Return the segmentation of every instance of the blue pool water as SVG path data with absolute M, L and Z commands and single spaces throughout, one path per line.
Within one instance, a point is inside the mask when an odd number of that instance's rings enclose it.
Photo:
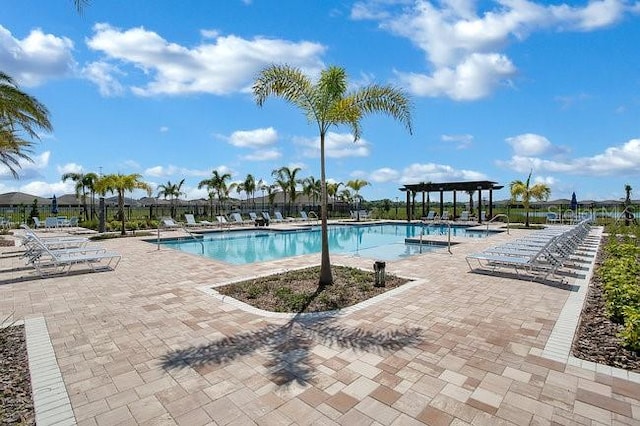
M 292 231 L 276 231 L 264 229 L 209 233 L 204 235 L 202 242 L 193 240 L 172 240 L 161 243 L 167 247 L 211 258 L 233 264 L 246 264 L 267 261 L 301 255 L 317 253 L 321 252 L 321 235 L 320 226 Z M 381 225 L 343 226 L 329 226 L 329 245 L 331 253 L 335 253 L 360 256 L 381 260 L 395 260 L 421 253 L 441 249 L 443 246 L 431 246 L 405 243 L 405 238 L 419 237 L 422 231 L 426 235 L 447 235 L 447 227 L 431 226 L 427 227 L 411 224 L 379 224 Z M 485 232 L 469 231 L 462 227 L 451 227 L 452 236 L 486 236 Z

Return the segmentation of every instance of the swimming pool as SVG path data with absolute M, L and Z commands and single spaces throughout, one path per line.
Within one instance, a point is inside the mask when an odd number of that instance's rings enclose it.
M 165 246 L 178 250 L 211 258 L 233 264 L 247 264 L 272 260 L 301 255 L 317 253 L 321 252 L 321 231 L 319 226 L 299 230 L 281 231 L 262 229 L 209 233 L 203 235 L 203 239 L 197 241 L 190 239 L 172 240 L 161 242 Z M 379 260 L 395 260 L 421 253 L 442 249 L 443 245 L 405 244 L 405 238 L 419 237 L 422 231 L 426 235 L 447 235 L 448 230 L 446 226 L 422 226 L 418 224 L 377 224 L 375 225 L 330 225 L 328 232 L 330 253 L 335 253 L 366 257 Z M 470 231 L 463 227 L 451 226 L 452 235 L 469 237 L 476 236 L 487 236 L 484 232 Z

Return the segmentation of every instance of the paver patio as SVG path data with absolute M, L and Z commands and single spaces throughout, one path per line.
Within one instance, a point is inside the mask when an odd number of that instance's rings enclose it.
M 335 315 L 289 316 L 261 313 L 203 291 L 222 282 L 320 263 L 319 254 L 244 266 L 232 266 L 147 243 L 135 238 L 100 241 L 101 245 L 120 252 L 123 258 L 116 271 L 34 279 L 12 247 L 0 249 L 0 315 L 10 313 L 31 322 L 43 317 L 74 417 L 65 424 L 96 425 L 131 424 L 261 424 L 437 425 L 486 424 L 640 424 L 640 375 L 572 359 L 560 346 L 569 344 L 576 310 L 576 298 L 583 294 L 588 277 L 568 278 L 568 285 L 554 285 L 469 272 L 464 255 L 528 233 L 520 229 L 486 238 L 467 239 L 452 248 L 452 255 L 443 250 L 387 263 L 387 272 L 415 279 L 415 283 L 376 302 Z M 371 258 L 332 255 L 332 263 L 372 269 Z M 42 416 L 42 424 L 54 424 L 57 418 Z M 180 235 L 181 231 L 170 231 L 165 236 Z

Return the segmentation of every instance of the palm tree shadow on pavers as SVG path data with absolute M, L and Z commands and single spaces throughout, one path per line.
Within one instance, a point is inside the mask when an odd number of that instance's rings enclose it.
M 322 313 L 304 313 L 308 305 L 284 325 L 268 325 L 255 331 L 241 333 L 220 339 L 205 345 L 195 346 L 170 352 L 162 357 L 162 368 L 168 370 L 202 367 L 208 365 L 229 363 L 241 357 L 250 355 L 260 350 L 266 350 L 268 360 L 264 365 L 268 370 L 270 380 L 280 386 L 287 386 L 294 383 L 305 385 L 313 381 L 315 368 L 311 355 L 315 345 L 322 344 L 332 348 L 351 349 L 359 351 L 380 353 L 418 346 L 423 340 L 422 329 L 416 327 L 385 331 L 371 331 L 359 327 L 351 328 L 335 324 L 339 318 L 339 312 Z M 322 292 L 322 287 L 315 292 L 314 298 Z

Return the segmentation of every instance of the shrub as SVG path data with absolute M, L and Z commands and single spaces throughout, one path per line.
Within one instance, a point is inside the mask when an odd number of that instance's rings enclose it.
M 625 316 L 624 328 L 619 335 L 622 338 L 624 346 L 636 351 L 640 351 L 640 306 L 627 306 L 624 310 L 624 318 Z
M 604 296 L 607 313 L 614 321 L 622 323 L 624 327 L 620 335 L 623 345 L 633 350 L 640 350 L 640 286 L 639 282 L 640 272 L 640 266 L 637 261 L 640 256 L 640 249 L 635 245 L 635 241 L 630 241 L 625 238 L 620 238 L 623 242 L 619 242 L 619 236 L 611 237 L 605 249 L 606 260 L 602 264 L 598 273 L 603 282 Z

